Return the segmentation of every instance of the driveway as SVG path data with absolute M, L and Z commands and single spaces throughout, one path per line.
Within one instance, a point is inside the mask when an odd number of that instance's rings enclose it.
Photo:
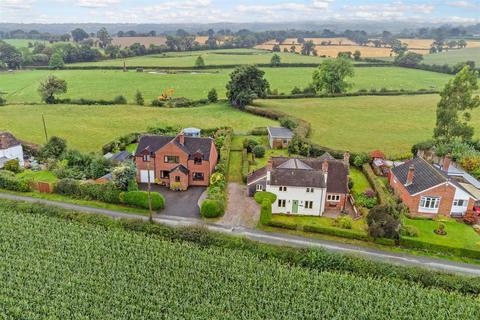
M 160 215 L 165 215 L 182 217 L 193 218 L 200 218 L 200 211 L 197 202 L 201 195 L 206 189 L 205 187 L 191 187 L 186 191 L 173 191 L 166 187 L 162 186 L 155 185 L 151 185 L 152 192 L 159 192 L 164 196 L 166 204 L 164 209 L 157 214 Z M 143 190 L 147 190 L 147 184 L 140 184 L 139 187 Z
M 259 220 L 260 212 L 259 206 L 252 197 L 246 197 L 246 187 L 237 183 L 228 183 L 228 204 L 227 209 L 224 215 L 218 223 L 219 224 L 232 227 L 246 227 L 255 228 Z

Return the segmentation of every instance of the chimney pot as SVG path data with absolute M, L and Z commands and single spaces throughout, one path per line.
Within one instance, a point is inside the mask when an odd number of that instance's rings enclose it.
M 443 171 L 448 172 L 449 166 L 450 168 L 451 160 L 451 156 L 452 155 L 448 154 L 444 157 L 443 161 L 442 168 Z
M 348 166 L 349 166 L 350 156 L 350 155 L 349 151 L 346 151 L 343 156 L 343 160 L 345 165 Z
M 414 165 L 410 165 L 407 175 L 406 186 L 411 185 L 413 183 L 414 175 Z
M 180 144 L 184 145 L 185 143 L 185 136 L 183 130 L 179 133 L 178 138 L 178 140 Z
M 326 159 L 324 159 L 322 165 L 322 171 L 325 173 L 329 172 L 328 171 L 328 160 Z

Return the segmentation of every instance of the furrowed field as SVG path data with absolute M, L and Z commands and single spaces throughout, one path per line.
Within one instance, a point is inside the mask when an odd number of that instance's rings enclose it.
M 225 98 L 226 87 L 232 69 L 193 71 L 168 74 L 164 72 L 146 71 L 141 73 L 133 71 L 79 70 L 47 71 L 22 71 L 11 73 L 0 73 L 0 88 L 9 103 L 39 102 L 40 98 L 37 90 L 39 83 L 52 74 L 68 81 L 68 93 L 63 97 L 74 98 L 111 99 L 120 94 L 125 95 L 128 101 L 132 102 L 137 89 L 143 93 L 147 103 L 162 94 L 163 90 L 174 88 L 174 97 L 185 97 L 193 99 L 204 99 L 211 88 L 217 89 L 220 98 Z M 449 75 L 418 70 L 394 67 L 357 67 L 355 71 L 355 76 L 348 81 L 352 83 L 351 91 L 376 89 L 378 92 L 381 88 L 410 90 L 427 89 L 440 89 L 450 79 Z M 266 78 L 270 83 L 272 90 L 277 88 L 279 93 L 290 93 L 294 86 L 305 87 L 311 82 L 313 72 L 316 68 L 264 68 Z
M 322 272 L 285 265 L 270 259 L 260 259 L 247 251 L 215 248 L 201 248 L 194 245 L 180 242 L 173 243 L 118 229 L 99 227 L 67 221 L 11 208 L 0 202 L 0 246 L 2 254 L 0 261 L 0 317 L 4 319 L 141 319 L 392 319 L 479 319 L 478 299 L 435 289 L 427 289 L 395 280 L 363 278 L 349 274 Z
M 413 144 L 431 138 L 435 122 L 436 105 L 439 99 L 439 95 L 419 95 L 417 96 L 373 96 L 351 97 L 320 99 L 316 98 L 310 99 L 296 99 L 292 101 L 284 100 L 260 100 L 255 102 L 259 106 L 281 111 L 309 121 L 312 126 L 311 140 L 320 145 L 341 150 L 360 151 L 370 151 L 379 149 L 392 156 L 408 152 Z M 475 109 L 472 113 L 472 125 L 477 128 L 480 126 L 480 111 Z
M 131 106 L 99 106 L 53 105 L 8 105 L 0 108 L 0 128 L 11 131 L 20 139 L 36 143 L 45 143 L 41 115 L 45 115 L 49 136 L 59 136 L 67 139 L 70 146 L 84 151 L 99 151 L 102 145 L 122 135 L 133 132 L 142 132 L 150 126 L 172 126 L 208 128 L 222 126 L 231 126 L 238 132 L 245 132 L 255 127 L 273 125 L 274 121 L 242 112 L 223 104 L 211 104 L 211 105 L 193 108 L 162 108 Z

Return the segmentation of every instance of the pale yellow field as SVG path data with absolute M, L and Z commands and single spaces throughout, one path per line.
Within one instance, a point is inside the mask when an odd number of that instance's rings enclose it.
M 139 43 L 143 45 L 148 48 L 152 44 L 157 45 L 157 46 L 166 44 L 166 36 L 156 36 L 154 37 L 112 37 L 112 45 L 119 45 L 121 48 L 130 46 L 135 43 Z M 195 41 L 203 45 L 208 40 L 208 36 L 196 36 Z M 218 43 L 223 43 L 223 41 L 219 39 Z

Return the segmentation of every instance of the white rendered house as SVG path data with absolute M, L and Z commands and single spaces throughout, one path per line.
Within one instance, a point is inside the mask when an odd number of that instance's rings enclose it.
M 24 161 L 23 148 L 21 144 L 11 133 L 7 132 L 0 132 L 0 170 L 5 164 L 5 163 L 11 160 L 16 159 L 18 160 L 21 167 L 25 166 L 24 165 Z

